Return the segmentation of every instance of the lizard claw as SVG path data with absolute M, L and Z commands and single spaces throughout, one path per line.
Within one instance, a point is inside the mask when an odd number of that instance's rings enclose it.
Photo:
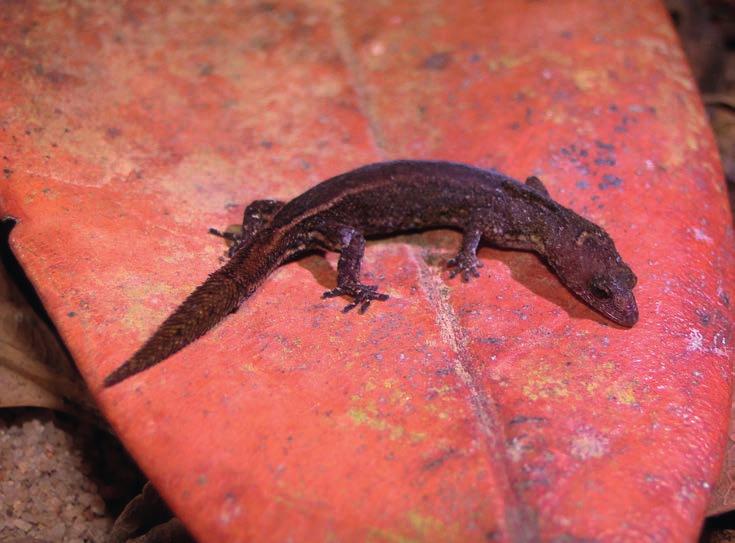
M 347 313 L 359 306 L 358 312 L 361 314 L 365 313 L 373 300 L 384 301 L 388 299 L 389 295 L 377 292 L 377 286 L 369 285 L 356 284 L 336 288 L 323 293 L 322 298 L 330 298 L 340 296 L 347 296 L 352 298 L 352 302 L 344 307 L 342 312 Z
M 243 239 L 242 234 L 232 233 L 234 232 L 222 231 L 209 227 L 209 233 L 211 234 L 232 242 L 228 249 L 226 253 L 227 257 L 230 258 L 236 253 L 243 243 Z
M 477 268 L 482 268 L 483 264 L 477 258 L 475 254 L 469 255 L 465 253 L 460 253 L 456 256 L 448 261 L 449 273 L 449 278 L 453 278 L 460 273 L 464 282 L 468 282 L 473 277 L 479 278 L 480 274 Z

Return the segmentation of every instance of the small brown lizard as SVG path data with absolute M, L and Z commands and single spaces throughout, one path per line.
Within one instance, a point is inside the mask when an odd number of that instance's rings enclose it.
M 389 297 L 359 280 L 366 237 L 433 228 L 461 229 L 463 236 L 460 252 L 449 262 L 451 278 L 460 273 L 464 280 L 479 276 L 476 251 L 481 241 L 505 248 L 533 251 L 543 259 L 572 293 L 615 323 L 629 328 L 638 321 L 638 311 L 633 292 L 637 277 L 621 259 L 610 236 L 603 229 L 551 199 L 540 179 L 531 176 L 523 184 L 499 172 L 451 162 L 403 160 L 367 165 L 326 180 L 287 203 L 273 200 L 256 200 L 245 209 L 241 235 L 233 237 L 230 260 L 197 288 L 161 325 L 133 356 L 104 379 L 107 388 L 160 362 L 191 343 L 239 307 L 279 265 L 305 251 L 323 249 L 339 252 L 337 287 L 323 294 L 324 298 L 344 296 L 352 300 L 344 309 L 345 313 L 358 306 L 362 314 L 373 300 L 384 301 Z

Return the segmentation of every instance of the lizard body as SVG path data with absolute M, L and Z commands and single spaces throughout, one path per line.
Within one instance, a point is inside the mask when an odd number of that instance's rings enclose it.
M 344 311 L 357 307 L 363 313 L 372 301 L 388 299 L 374 287 L 360 283 L 360 268 L 366 237 L 433 228 L 453 228 L 463 231 L 462 246 L 457 256 L 449 261 L 451 278 L 459 272 L 465 280 L 479 276 L 476 250 L 481 241 L 505 248 L 533 251 L 543 259 L 571 292 L 615 323 L 628 327 L 634 325 L 639 315 L 632 291 L 637 279 L 615 249 L 612 239 L 602 228 L 555 202 L 539 179 L 530 176 L 524 185 L 498 172 L 450 162 L 401 160 L 367 165 L 326 180 L 286 203 L 273 200 L 256 200 L 245 209 L 242 234 L 236 237 L 227 263 L 208 277 L 162 324 L 134 355 L 105 379 L 104 384 L 109 387 L 160 362 L 195 340 L 239 307 L 279 265 L 303 252 L 320 248 L 339 252 L 337 288 L 324 293 L 324 297 L 345 296 L 353 299 Z

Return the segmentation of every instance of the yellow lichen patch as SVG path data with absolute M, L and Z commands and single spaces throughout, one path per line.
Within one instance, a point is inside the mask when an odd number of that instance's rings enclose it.
M 516 67 L 528 61 L 528 57 L 502 56 L 487 62 L 487 67 L 490 72 L 496 72 L 503 69 L 511 69 Z
M 599 388 L 600 384 L 596 379 L 585 384 L 585 388 L 587 392 L 592 393 L 596 391 Z
M 399 381 L 396 379 L 386 379 L 384 383 L 384 387 L 390 391 L 390 399 L 392 403 L 399 407 L 401 407 L 408 403 L 411 399 L 411 396 L 406 392 L 397 386 Z
M 126 298 L 132 300 L 140 300 L 131 303 L 127 310 L 120 320 L 124 327 L 137 330 L 139 334 L 146 335 L 150 333 L 149 324 L 150 316 L 152 312 L 151 302 L 159 297 L 167 300 L 172 298 L 174 291 L 167 283 L 160 282 L 151 284 L 133 286 L 125 290 Z
M 406 519 L 410 527 L 405 532 L 400 533 L 396 530 L 374 529 L 369 532 L 367 539 L 368 542 L 376 543 L 380 542 L 399 543 L 418 543 L 429 540 L 434 541 L 457 541 L 461 539 L 460 535 L 461 531 L 459 525 L 455 524 L 447 525 L 440 520 L 430 516 L 414 511 L 409 511 L 406 515 Z
M 391 389 L 392 388 L 396 386 L 398 382 L 398 380 L 394 378 L 387 378 L 389 379 L 385 379 L 383 384 L 385 388 Z
M 405 433 L 405 429 L 398 425 L 391 424 L 386 421 L 379 418 L 373 413 L 369 413 L 363 410 L 355 409 L 350 409 L 348 415 L 356 425 L 361 426 L 363 425 L 382 433 L 387 433 L 389 438 L 392 440 L 400 439 Z
M 616 366 L 614 362 L 609 360 L 604 362 L 599 366 L 603 369 L 609 372 L 615 371 L 616 367 Z
M 252 363 L 246 362 L 247 363 L 242 363 L 240 367 L 244 370 L 251 373 L 257 373 L 262 371 L 253 364 Z
M 425 515 L 423 515 L 415 511 L 408 512 L 408 518 L 411 525 L 422 537 L 430 536 L 435 536 L 439 534 L 446 534 L 446 526 L 442 522 L 435 518 Z
M 543 363 L 537 366 L 529 375 L 528 381 L 523 387 L 523 394 L 528 398 L 532 400 L 555 398 L 564 398 L 569 396 L 569 392 L 567 380 L 558 377 L 554 375 L 554 371 L 549 364 Z
M 453 387 L 449 385 L 442 385 L 444 386 L 436 387 L 432 387 L 430 388 L 430 392 L 435 393 L 439 396 L 443 396 L 453 391 Z
M 627 405 L 635 405 L 637 401 L 634 390 L 635 382 L 620 380 L 616 379 L 617 371 L 617 366 L 615 362 L 609 360 L 599 364 L 594 374 L 582 385 L 587 392 L 591 394 L 604 390 L 605 397 L 610 400 Z
M 519 56 L 506 55 L 495 58 L 486 63 L 488 71 L 495 73 L 504 70 L 510 70 L 526 64 L 542 62 L 544 66 L 557 67 L 566 67 L 572 65 L 573 60 L 570 56 L 554 51 L 546 51 L 540 53 L 534 51 L 533 53 Z
M 119 320 L 125 328 L 135 329 L 139 335 L 144 336 L 150 334 L 149 327 L 142 324 L 147 322 L 148 317 L 150 314 L 150 309 L 144 303 L 132 303 L 129 307 L 124 316 Z
M 633 405 L 638 404 L 634 389 L 635 383 L 633 382 L 620 382 L 618 383 L 614 383 L 606 389 L 606 394 L 608 398 L 619 403 L 627 405 Z
M 443 411 L 441 407 L 432 402 L 430 402 L 424 406 L 425 411 L 436 417 L 440 420 L 447 420 L 449 417 L 449 412 Z
M 596 89 L 605 88 L 608 84 L 608 76 L 606 71 L 602 70 L 577 70 L 572 74 L 572 78 L 576 87 L 583 92 L 587 92 Z
M 397 533 L 393 531 L 375 528 L 368 532 L 366 541 L 369 543 L 419 543 L 419 540 L 409 536 Z
M 363 425 L 382 433 L 386 433 L 391 440 L 397 440 L 406 437 L 413 443 L 417 443 L 426 439 L 426 432 L 408 431 L 403 427 L 389 422 L 383 418 L 374 403 L 370 402 L 366 407 L 355 407 L 349 410 L 347 414 L 354 424 L 361 426 Z M 353 395 L 351 399 L 353 403 L 359 402 L 361 398 L 357 395 Z
M 603 393 L 605 398 L 627 405 L 635 405 L 637 401 L 634 391 L 635 382 L 617 378 L 619 369 L 617 364 L 612 360 L 596 363 L 595 369 L 584 375 L 576 375 L 571 369 L 567 372 L 558 365 L 550 365 L 544 362 L 535 365 L 522 389 L 525 396 L 532 400 L 574 397 L 582 398 Z M 569 367 L 575 367 L 578 363 L 588 367 L 588 360 L 570 356 L 569 360 L 575 363 Z

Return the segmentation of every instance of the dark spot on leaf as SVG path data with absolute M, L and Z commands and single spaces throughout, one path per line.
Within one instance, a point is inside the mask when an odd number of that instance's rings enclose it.
M 59 71 L 45 71 L 42 66 L 38 65 L 37 68 L 37 74 L 42 76 L 53 85 L 58 86 L 62 86 L 70 84 L 76 84 L 81 83 L 81 79 L 74 75 Z
M 548 421 L 545 417 L 531 416 L 526 416 L 520 415 L 515 417 L 514 417 L 509 421 L 509 425 L 513 425 L 518 424 L 530 422 L 531 423 L 544 423 Z
M 599 140 L 596 140 L 595 143 L 598 148 L 608 151 L 613 151 L 614 149 L 614 145 L 603 142 Z
M 451 63 L 452 57 L 451 53 L 447 52 L 443 52 L 439 53 L 436 53 L 432 55 L 425 59 L 421 66 L 422 69 L 435 70 L 443 70 Z
M 567 534 L 563 534 L 558 536 L 551 540 L 550 539 L 551 543 L 599 543 L 599 540 L 597 539 L 580 538 L 573 535 Z
M 10 179 L 14 171 L 10 168 L 4 168 L 3 171 L 4 176 L 6 179 Z
M 616 163 L 615 159 L 611 157 L 602 157 L 595 159 L 595 164 L 605 166 L 605 165 L 610 166 L 614 166 Z
M 696 314 L 699 322 L 703 327 L 709 325 L 712 319 L 711 315 L 705 308 L 701 308 L 696 310 Z
M 438 457 L 424 463 L 423 468 L 426 471 L 438 468 L 440 466 L 450 458 L 456 454 L 456 450 L 451 448 L 444 452 Z
M 112 139 L 119 137 L 122 133 L 121 129 L 116 127 L 108 127 L 106 131 L 107 136 Z
M 622 185 L 622 179 L 618 177 L 611 174 L 604 174 L 603 177 L 603 181 L 598 184 L 600 189 L 604 190 L 610 187 L 618 187 Z

